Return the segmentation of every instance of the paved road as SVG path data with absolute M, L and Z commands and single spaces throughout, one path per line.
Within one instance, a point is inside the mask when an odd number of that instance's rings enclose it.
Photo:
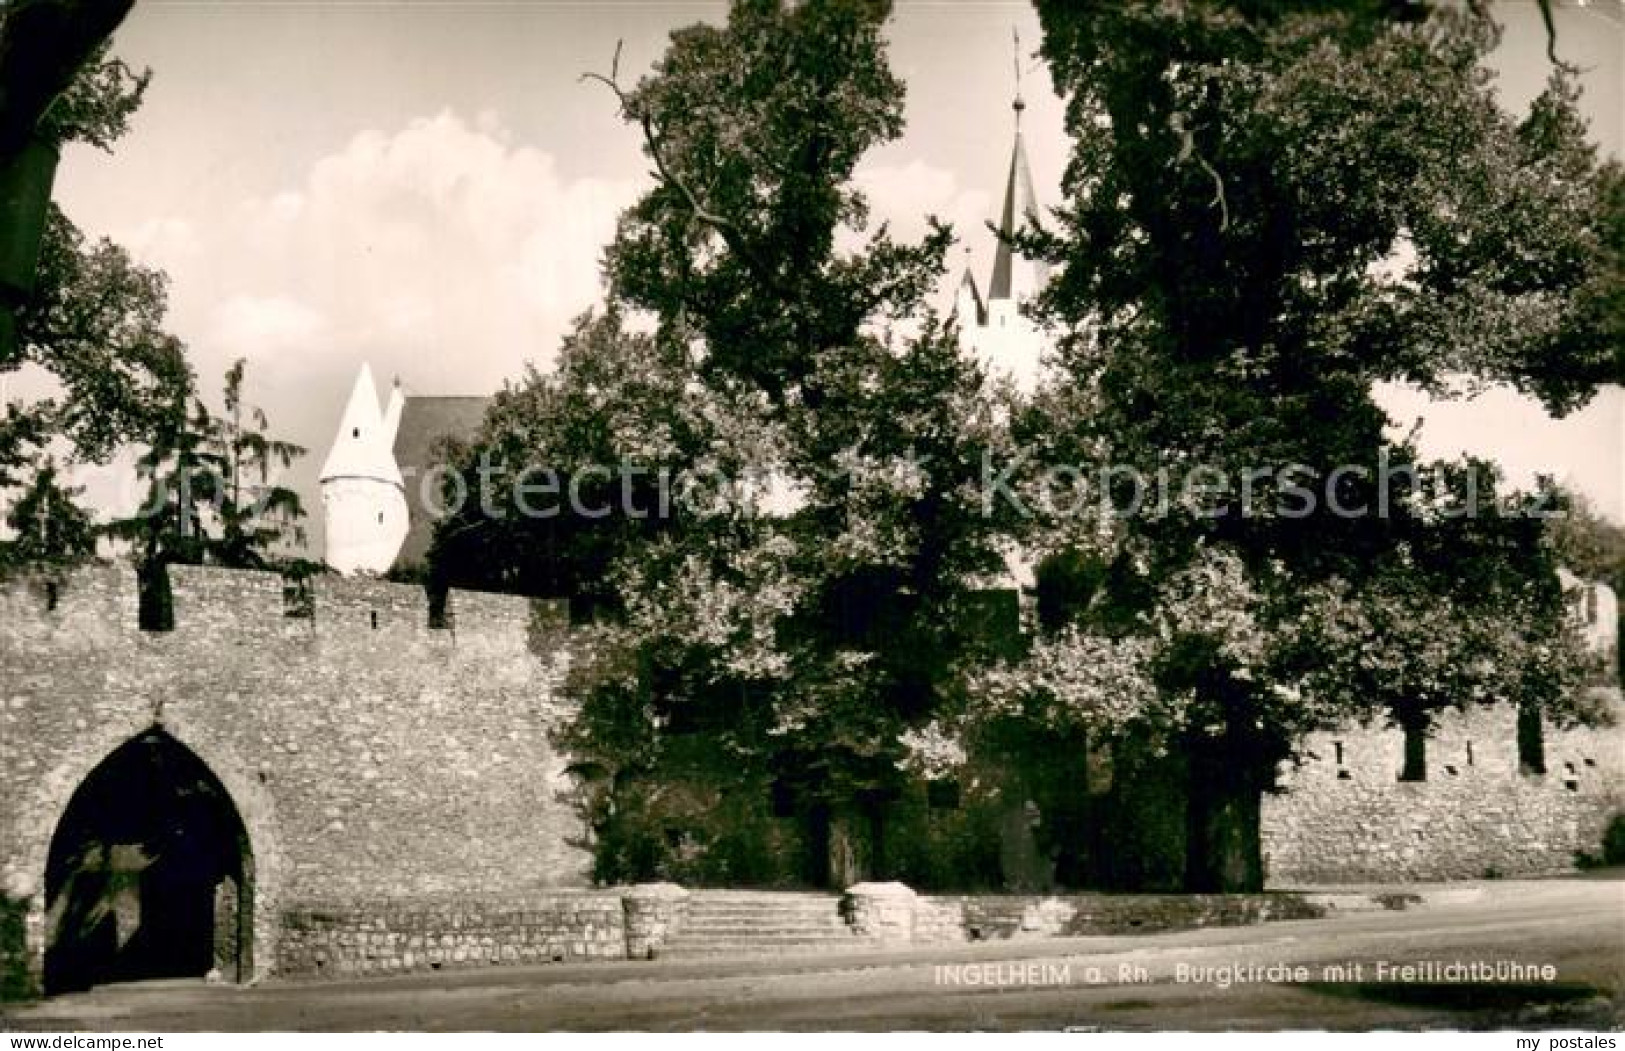
M 607 1030 L 1163 1029 L 1618 1028 L 1625 1019 L 1625 882 L 1552 880 L 1449 896 L 1404 912 L 1359 913 L 1323 920 L 1145 936 L 1010 942 L 832 958 L 628 963 L 483 970 L 341 983 L 271 982 L 250 990 L 175 983 L 109 987 L 0 1013 L 0 1028 L 43 1030 Z M 1458 976 L 1378 970 L 1423 961 L 1485 967 L 1501 962 L 1554 970 L 1520 981 L 1427 981 Z M 1304 968 L 1291 974 L 1246 972 L 1275 965 Z

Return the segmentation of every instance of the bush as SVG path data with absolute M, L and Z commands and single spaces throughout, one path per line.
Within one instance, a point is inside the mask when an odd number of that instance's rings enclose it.
M 1625 813 L 1615 813 L 1603 837 L 1602 850 L 1602 857 L 1604 865 L 1625 865 Z

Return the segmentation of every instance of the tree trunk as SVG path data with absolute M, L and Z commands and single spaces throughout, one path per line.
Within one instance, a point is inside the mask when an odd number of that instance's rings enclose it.
M 831 888 L 842 889 L 870 878 L 871 863 L 869 845 L 865 833 L 869 831 L 869 815 L 861 813 L 852 808 L 839 807 L 832 809 L 829 819 L 828 848 L 828 874 Z
M 1427 780 L 1427 745 L 1428 725 L 1425 719 L 1420 720 L 1413 718 L 1400 721 L 1404 737 L 1403 764 L 1398 780 L 1412 782 L 1423 782 Z
M 1546 774 L 1546 762 L 1542 714 L 1538 705 L 1525 703 L 1520 705 L 1517 718 L 1517 741 L 1520 772 L 1526 774 Z
M 1264 879 L 1260 836 L 1262 791 L 1245 778 L 1227 777 L 1204 779 L 1193 777 L 1187 789 L 1186 890 L 1193 893 L 1256 893 L 1263 889 Z M 1207 764 L 1193 764 L 1193 771 Z

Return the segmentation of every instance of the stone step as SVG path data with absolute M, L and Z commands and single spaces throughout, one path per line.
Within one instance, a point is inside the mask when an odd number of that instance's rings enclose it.
M 763 919 L 760 923 L 744 918 L 697 918 L 691 917 L 674 926 L 684 931 L 708 930 L 777 931 L 806 931 L 845 930 L 848 926 L 838 919 L 821 919 L 802 922 L 781 918 Z
M 683 921 L 660 952 L 665 956 L 698 957 L 807 954 L 865 947 L 867 942 L 854 936 L 839 913 L 839 897 L 830 894 L 797 892 L 750 892 L 702 891 L 691 894 Z
M 837 916 L 814 916 L 798 917 L 778 915 L 751 916 L 747 915 L 690 915 L 679 925 L 690 927 L 714 925 L 741 926 L 759 928 L 785 925 L 799 927 L 845 926 L 844 920 Z
M 670 942 L 693 942 L 710 941 L 732 943 L 752 941 L 771 942 L 843 942 L 856 938 L 851 932 L 832 930 L 811 932 L 803 931 L 763 932 L 734 929 L 728 930 L 693 932 L 689 930 L 671 935 Z
M 714 894 L 699 892 L 690 895 L 688 899 L 691 903 L 722 904 L 753 904 L 783 907 L 806 906 L 823 906 L 834 907 L 838 905 L 840 898 L 833 896 L 812 895 L 734 894 Z
M 755 926 L 743 924 L 706 924 L 700 925 L 684 924 L 675 932 L 675 936 L 694 937 L 782 937 L 786 938 L 830 936 L 843 937 L 850 936 L 850 930 L 843 925 L 795 926 L 789 925 Z
M 810 903 L 792 902 L 781 903 L 769 902 L 695 902 L 691 901 L 688 906 L 691 911 L 746 911 L 803 913 L 808 912 L 826 912 L 832 914 L 839 912 L 839 905 L 834 902 L 814 902 Z
M 755 941 L 735 942 L 708 942 L 686 943 L 679 941 L 671 942 L 659 951 L 659 955 L 666 958 L 730 956 L 734 957 L 812 955 L 843 949 L 859 951 L 872 947 L 873 943 L 863 939 L 849 938 L 844 941 L 768 943 Z
M 731 954 L 750 952 L 770 953 L 795 951 L 824 952 L 840 952 L 865 948 L 869 943 L 856 939 L 844 941 L 786 941 L 782 942 L 760 941 L 695 941 L 689 942 L 673 941 L 657 951 L 668 955 Z
M 753 908 L 732 908 L 694 908 L 690 907 L 687 911 L 686 916 L 743 916 L 750 919 L 769 919 L 775 916 L 787 916 L 792 919 L 821 919 L 828 915 L 831 919 L 840 918 L 840 913 L 832 908 Z

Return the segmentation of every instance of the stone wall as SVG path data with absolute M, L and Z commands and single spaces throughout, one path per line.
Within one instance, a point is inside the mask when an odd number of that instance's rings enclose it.
M 855 934 L 874 944 L 886 946 L 963 943 L 998 940 L 1131 934 L 1219 926 L 1247 925 L 1271 920 L 1320 918 L 1327 909 L 1293 893 L 1251 894 L 1104 894 L 1100 893 L 921 895 L 897 881 L 855 884 L 843 894 L 839 908 Z
M 290 616 L 276 575 L 191 567 L 172 571 L 176 629 L 158 633 L 138 629 L 136 578 L 125 566 L 84 568 L 53 586 L 22 578 L 0 585 L 0 997 L 37 991 L 44 951 L 44 874 L 52 837 L 73 793 L 110 752 L 157 726 L 202 760 L 228 794 L 247 834 L 253 974 L 358 973 L 534 959 L 616 957 L 647 953 L 649 937 L 629 939 L 620 897 L 559 890 L 586 885 L 590 862 L 551 733 L 568 711 L 558 696 L 572 641 L 562 607 L 508 596 L 453 591 L 445 627 L 431 627 L 425 594 L 418 587 L 327 577 L 314 580 L 312 616 Z M 1429 746 L 1429 780 L 1398 782 L 1403 736 L 1393 730 L 1359 730 L 1313 738 L 1312 758 L 1285 778 L 1287 793 L 1265 800 L 1264 846 L 1271 885 L 1517 875 L 1569 870 L 1580 853 L 1596 853 L 1608 820 L 1625 807 L 1625 764 L 1619 728 L 1548 732 L 1545 776 L 1519 773 L 1513 713 L 1500 709 L 1475 709 L 1442 722 Z M 1099 933 L 1235 922 L 1274 914 L 1289 899 L 1070 895 L 919 898 L 911 938 L 954 940 L 1035 933 Z M 657 935 L 681 918 L 674 905 L 645 926 Z
M 618 893 L 557 892 L 500 898 L 393 900 L 370 899 L 320 903 L 302 903 L 283 912 L 277 974 L 304 977 L 349 977 L 483 966 L 628 958 L 622 898 Z
M 922 895 L 915 904 L 914 943 L 952 943 L 1009 939 L 1131 934 L 1221 926 L 1241 926 L 1272 920 L 1319 918 L 1325 911 L 1293 894 L 1177 895 L 1130 895 L 1080 893 L 1059 895 Z
M 176 627 L 167 633 L 139 630 L 135 574 L 123 566 L 92 566 L 54 586 L 14 578 L 0 589 L 0 897 L 25 904 L 25 952 L 36 981 L 43 952 L 43 879 L 51 837 L 72 793 L 110 752 L 137 735 L 158 726 L 203 760 L 227 790 L 249 834 L 254 885 L 253 960 L 258 974 L 275 971 L 282 916 L 308 901 L 386 901 L 411 895 L 446 900 L 584 884 L 589 864 L 574 811 L 560 795 L 569 785 L 549 734 L 564 713 L 555 692 L 568 665 L 564 609 L 511 596 L 452 592 L 448 628 L 430 628 L 426 598 L 420 587 L 329 577 L 315 579 L 313 616 L 288 617 L 278 575 L 180 566 L 171 571 Z
M 1515 711 L 1501 706 L 1446 713 L 1427 742 L 1427 780 L 1400 782 L 1404 742 L 1399 730 L 1352 728 L 1346 732 L 1314 735 L 1306 746 L 1311 757 L 1283 779 L 1284 794 L 1266 797 L 1263 818 L 1266 874 L 1271 885 L 1413 881 L 1545 874 L 1573 870 L 1579 855 L 1596 855 L 1611 817 L 1625 811 L 1625 738 L 1620 725 L 1545 731 L 1546 774 L 1520 773 Z M 1621 710 L 1617 690 L 1602 697 L 1618 722 Z

